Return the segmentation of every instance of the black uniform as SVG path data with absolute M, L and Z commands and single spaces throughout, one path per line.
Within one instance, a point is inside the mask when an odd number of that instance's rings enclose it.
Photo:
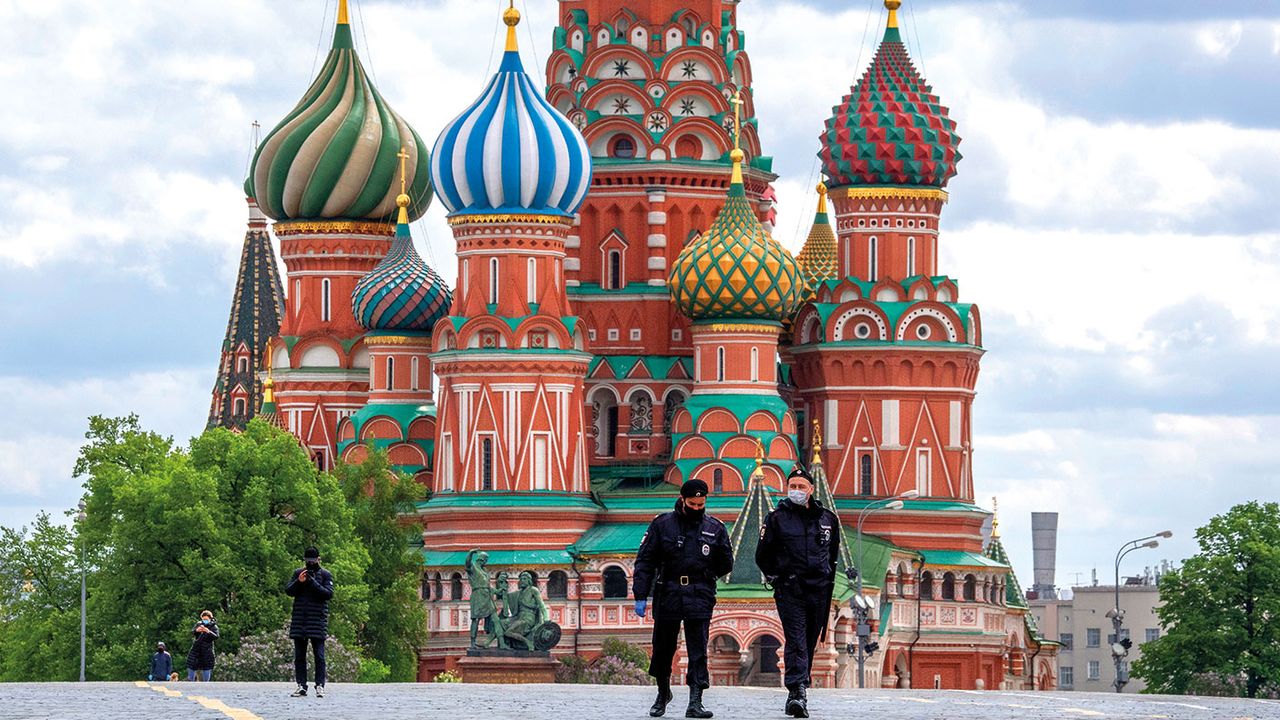
M 327 673 L 325 643 L 327 635 L 328 605 L 334 593 L 333 577 L 329 571 L 317 565 L 314 569 L 306 567 L 294 570 L 285 589 L 287 595 L 293 597 L 293 604 L 289 634 L 294 643 L 295 680 L 299 686 L 305 688 L 307 684 L 307 647 L 310 643 L 315 660 L 315 685 L 321 689 L 325 686 Z M 298 580 L 304 569 L 307 573 L 307 580 Z
M 733 568 L 732 548 L 724 524 L 710 515 L 704 515 L 700 522 L 693 521 L 678 509 L 658 516 L 652 521 L 638 551 L 634 572 L 633 595 L 639 601 L 653 595 L 653 652 L 648 674 L 660 680 L 669 679 L 682 620 L 684 624 L 689 667 L 686 684 L 692 688 L 707 689 L 710 685 L 707 664 L 707 647 L 710 621 L 716 601 L 716 578 L 728 574 Z
M 824 634 L 828 625 L 841 533 L 838 517 L 811 497 L 807 507 L 798 506 L 785 499 L 766 517 L 756 554 L 757 565 L 773 585 L 775 601 L 785 636 L 785 683 L 787 687 L 810 684 L 811 661 L 819 638 Z

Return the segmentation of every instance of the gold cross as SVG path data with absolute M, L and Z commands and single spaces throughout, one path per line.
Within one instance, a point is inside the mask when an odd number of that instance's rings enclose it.
M 740 149 L 741 106 L 745 103 L 741 98 L 741 88 L 735 91 L 734 95 L 729 102 L 734 105 L 734 145 L 735 149 Z
M 407 161 L 409 155 L 403 146 L 397 156 L 400 160 L 401 170 L 401 194 L 407 194 L 406 190 L 407 178 Z

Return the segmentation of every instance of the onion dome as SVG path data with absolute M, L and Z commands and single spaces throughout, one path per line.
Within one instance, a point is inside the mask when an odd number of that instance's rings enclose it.
M 410 155 L 409 189 L 411 220 L 424 214 L 431 196 L 426 145 L 414 130 L 391 108 L 373 86 L 354 49 L 346 0 L 340 0 L 333 45 L 322 69 L 300 102 L 267 136 L 256 152 L 245 190 L 257 200 L 264 214 L 276 220 L 351 220 L 390 221 L 397 206 L 397 155 L 403 147 Z
M 572 216 L 582 203 L 590 186 L 592 171 L 589 148 L 577 128 L 544 98 L 522 67 L 514 31 L 521 14 L 511 6 L 502 17 L 508 28 L 506 48 L 499 70 L 478 99 L 447 126 L 436 142 L 431 170 L 432 182 L 451 215 L 532 214 Z
M 406 193 L 396 197 L 399 208 L 399 220 L 391 249 L 378 265 L 361 278 L 352 294 L 353 314 L 361 326 L 369 330 L 429 332 L 438 320 L 447 315 L 452 303 L 452 293 L 446 284 L 416 252 L 409 228 L 408 209 L 410 198 Z
M 941 188 L 956 174 L 956 166 L 961 157 L 957 149 L 960 142 L 955 123 L 911 62 L 899 31 L 896 12 L 902 0 L 884 0 L 889 12 L 888 27 L 870 67 L 826 122 L 826 130 L 821 137 L 823 170 L 833 187 L 869 185 L 919 186 Z
M 827 186 L 820 182 L 816 188 L 819 195 L 818 207 L 813 225 L 803 247 L 796 258 L 808 287 L 806 298 L 812 295 L 819 283 L 838 278 L 838 242 L 829 222 L 827 202 Z
M 668 283 L 673 297 L 679 310 L 693 320 L 719 319 L 780 321 L 791 316 L 802 302 L 805 285 L 799 265 L 786 249 L 766 232 L 745 194 L 741 166 L 744 154 L 739 147 L 731 152 L 733 175 L 726 203 L 707 232 L 687 245 L 676 258 Z

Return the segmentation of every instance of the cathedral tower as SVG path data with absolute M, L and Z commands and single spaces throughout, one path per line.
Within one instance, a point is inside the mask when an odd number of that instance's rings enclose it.
M 355 51 L 346 0 L 341 0 L 331 49 L 320 72 L 297 106 L 267 135 L 255 154 L 246 189 L 274 224 L 287 270 L 286 307 L 274 353 L 277 404 L 288 426 L 313 453 L 322 469 L 332 467 L 338 422 L 354 413 L 368 401 L 370 357 L 362 338 L 364 330 L 353 314 L 350 299 L 358 281 L 376 266 L 392 247 L 400 182 L 397 172 L 401 148 L 408 154 L 407 173 L 408 219 L 420 218 L 430 198 L 426 147 L 416 133 L 392 110 L 372 84 Z

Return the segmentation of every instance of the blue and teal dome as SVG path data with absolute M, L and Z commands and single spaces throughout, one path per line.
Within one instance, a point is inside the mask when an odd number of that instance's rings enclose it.
M 447 126 L 436 142 L 430 167 L 433 186 L 452 216 L 498 214 L 542 214 L 572 216 L 581 205 L 590 186 L 592 171 L 589 148 L 577 128 L 546 100 L 523 69 L 515 40 L 515 26 L 519 21 L 519 12 L 511 7 L 502 16 L 509 28 L 506 50 L 499 70 L 478 99 Z
M 401 205 L 399 221 L 391 249 L 378 265 L 360 279 L 352 295 L 353 312 L 357 321 L 368 330 L 429 332 L 438 320 L 447 315 L 452 303 L 452 294 L 446 283 L 436 274 L 416 252 L 409 228 L 406 206 L 410 203 L 408 195 L 401 195 L 396 199 Z

